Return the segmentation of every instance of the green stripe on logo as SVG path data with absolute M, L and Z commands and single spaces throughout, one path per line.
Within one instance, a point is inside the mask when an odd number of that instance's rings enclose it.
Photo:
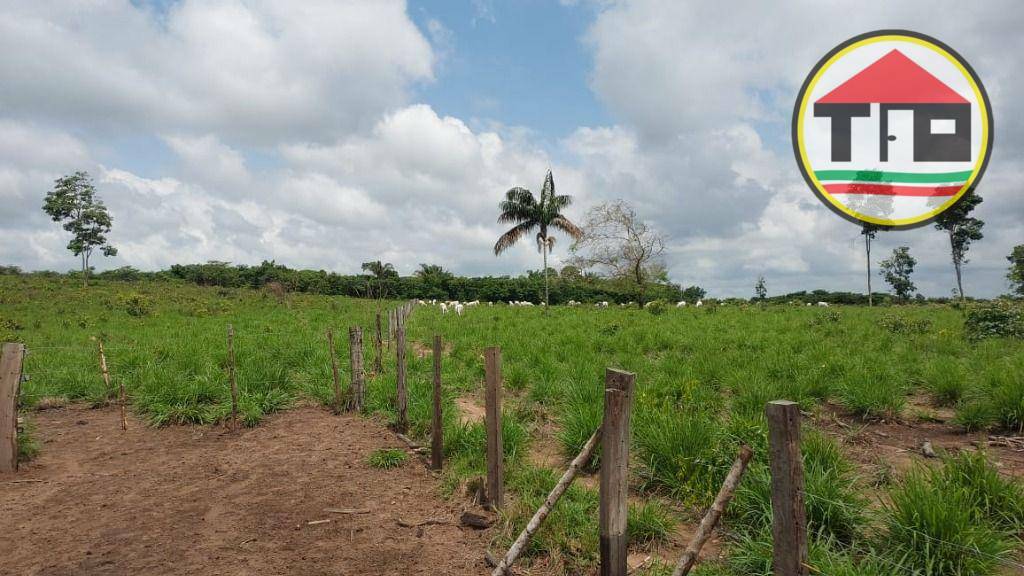
M 868 170 L 821 170 L 814 173 L 820 181 L 841 181 L 919 183 L 949 183 L 966 181 L 973 174 L 972 170 L 956 172 L 929 173 L 889 172 Z

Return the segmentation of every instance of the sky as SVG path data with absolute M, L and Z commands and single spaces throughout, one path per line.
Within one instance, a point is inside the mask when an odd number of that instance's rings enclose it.
M 813 289 L 864 291 L 865 258 L 859 229 L 822 206 L 801 178 L 788 137 L 793 103 L 807 71 L 832 47 L 859 33 L 886 28 L 912 29 L 941 39 L 970 61 L 988 90 L 995 118 L 993 154 L 979 191 L 985 238 L 971 247 L 964 280 L 967 295 L 990 297 L 1006 292 L 1006 255 L 1024 240 L 1024 77 L 1024 8 L 1016 2 L 738 2 L 475 0 L 394 1 L 282 0 L 6 0 L 0 14 L 0 264 L 64 271 L 77 267 L 65 232 L 40 210 L 54 179 L 79 169 L 89 171 L 115 222 L 109 239 L 120 251 L 115 258 L 93 257 L 97 270 L 129 265 L 146 271 L 213 259 L 253 265 L 269 259 L 293 267 L 357 273 L 361 262 L 382 259 L 409 275 L 422 263 L 439 264 L 462 275 L 517 274 L 542 267 L 535 245 L 526 241 L 497 258 L 491 248 L 503 229 L 496 221 L 499 199 L 513 185 L 537 190 L 551 168 L 558 192 L 574 196 L 568 217 L 580 222 L 590 206 L 622 198 L 669 239 L 665 256 L 672 281 L 703 286 L 713 296 L 750 297 L 758 275 L 765 276 L 770 294 Z M 946 235 L 927 227 L 879 234 L 873 248 L 873 267 L 896 246 L 909 246 L 919 265 L 914 280 L 926 296 L 949 296 L 955 283 Z M 551 262 L 560 267 L 569 257 L 570 239 L 558 236 Z

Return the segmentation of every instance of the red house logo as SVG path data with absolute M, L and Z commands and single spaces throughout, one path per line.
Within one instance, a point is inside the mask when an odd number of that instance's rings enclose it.
M 933 38 L 905 31 L 882 31 L 859 36 L 837 47 L 817 64 L 803 85 L 794 111 L 793 126 L 794 151 L 805 179 L 819 198 L 837 213 L 855 222 L 904 229 L 925 224 L 952 205 L 978 183 L 991 152 L 992 130 L 991 108 L 980 80 L 960 56 Z

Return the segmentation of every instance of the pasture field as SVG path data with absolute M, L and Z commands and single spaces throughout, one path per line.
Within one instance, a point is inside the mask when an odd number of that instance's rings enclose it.
M 430 429 L 430 338 L 437 332 L 444 338 L 445 488 L 451 498 L 465 498 L 464 487 L 484 472 L 484 428 L 476 414 L 482 404 L 483 348 L 501 346 L 506 399 L 503 425 L 509 501 L 491 548 L 500 554 L 547 494 L 563 467 L 601 422 L 604 369 L 615 366 L 638 374 L 633 416 L 631 541 L 638 554 L 653 556 L 640 573 L 668 574 L 682 535 L 711 501 L 741 443 L 754 447 L 756 458 L 727 514 L 721 547 L 698 568 L 701 575 L 769 574 L 771 541 L 764 404 L 782 398 L 798 401 L 805 413 L 804 452 L 813 573 L 833 575 L 974 575 L 1022 573 L 1021 537 L 1024 526 L 1024 455 L 989 438 L 1018 437 L 1024 429 L 1024 341 L 997 337 L 972 343 L 963 336 L 963 312 L 944 306 L 875 307 L 729 306 L 639 309 L 580 307 L 518 308 L 500 305 L 471 307 L 460 317 L 429 306 L 415 308 L 408 323 L 411 434 L 423 438 Z M 104 404 L 123 381 L 133 410 L 154 425 L 216 424 L 230 413 L 225 327 L 233 324 L 241 409 L 247 425 L 256 426 L 265 414 L 305 402 L 329 403 L 333 395 L 325 330 L 332 329 L 347 388 L 347 327 L 363 326 L 366 368 L 372 366 L 372 325 L 377 302 L 347 298 L 198 287 L 189 284 L 97 282 L 86 289 L 70 279 L 0 276 L 0 339 L 28 344 L 21 404 L 27 411 L 68 401 Z M 597 495 L 592 477 L 573 485 L 528 549 L 527 562 L 543 573 L 584 573 L 598 560 Z M 394 350 L 386 350 L 384 372 L 368 378 L 366 415 L 394 419 Z M 104 340 L 113 386 L 108 390 L 100 377 L 95 338 Z M 919 457 L 925 439 L 934 445 L 938 458 Z

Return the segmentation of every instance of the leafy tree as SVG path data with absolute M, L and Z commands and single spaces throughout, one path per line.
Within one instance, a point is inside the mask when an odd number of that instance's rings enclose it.
M 935 222 L 935 229 L 946 231 L 950 239 L 951 255 L 954 267 L 959 297 L 963 301 L 965 297 L 962 282 L 962 265 L 968 263 L 966 256 L 972 242 L 983 238 L 982 229 L 985 222 L 969 215 L 983 200 L 980 196 L 970 191 L 953 206 L 938 216 Z
M 583 278 L 582 271 L 576 266 L 570 265 L 566 265 L 562 267 L 559 273 L 560 278 L 564 280 L 577 281 Z
M 763 275 L 760 275 L 755 285 L 754 291 L 756 300 L 763 301 L 767 298 L 767 292 L 766 281 Z
M 668 279 L 662 258 L 665 242 L 665 236 L 652 228 L 640 218 L 632 207 L 622 200 L 596 205 L 588 211 L 584 225 L 585 232 L 572 246 L 575 263 L 583 268 L 597 267 L 611 277 L 631 284 L 637 295 L 638 305 L 643 306 L 648 282 L 652 279 Z
M 505 199 L 500 203 L 499 208 L 501 212 L 498 218 L 499 223 L 514 224 L 514 226 L 499 237 L 494 247 L 494 255 L 499 255 L 512 246 L 524 236 L 537 230 L 536 239 L 538 249 L 543 255 L 545 304 L 549 304 L 549 286 L 547 257 L 555 242 L 554 237 L 549 234 L 549 228 L 561 230 L 575 240 L 583 236 L 583 231 L 562 214 L 563 210 L 571 204 L 572 200 L 569 195 L 556 195 L 552 173 L 548 169 L 538 201 L 528 189 L 517 187 L 507 190 Z
M 361 269 L 369 274 L 366 282 L 367 290 L 367 296 L 380 300 L 384 299 L 388 292 L 388 286 L 391 280 L 399 280 L 399 275 L 391 263 L 383 263 L 379 260 L 375 261 L 361 263 Z
M 420 264 L 420 268 L 414 272 L 414 276 L 419 279 L 423 288 L 423 296 L 430 298 L 447 298 L 451 282 L 454 276 L 451 272 L 445 271 L 440 265 Z
M 703 288 L 694 285 L 688 287 L 682 291 L 682 299 L 688 301 L 694 302 L 703 299 L 707 293 Z
M 115 256 L 118 249 L 108 244 L 106 236 L 112 228 L 112 220 L 102 200 L 98 198 L 91 177 L 85 171 L 78 171 L 71 175 L 58 178 L 55 182 L 54 188 L 45 197 L 43 209 L 55 222 L 63 222 L 62 227 L 73 235 L 66 247 L 76 256 L 80 256 L 83 283 L 87 284 L 89 269 L 89 261 L 94 250 L 99 248 L 104 256 Z
M 880 266 L 880 272 L 884 279 L 892 288 L 898 298 L 904 301 L 908 300 L 912 293 L 916 291 L 916 287 L 911 279 L 917 261 L 909 254 L 909 248 L 904 246 L 893 249 L 891 258 L 881 261 Z
M 1011 286 L 1013 293 L 1019 296 L 1024 296 L 1024 245 L 1018 245 L 1013 248 L 1011 254 L 1006 258 L 1010 262 L 1010 266 L 1007 278 Z

